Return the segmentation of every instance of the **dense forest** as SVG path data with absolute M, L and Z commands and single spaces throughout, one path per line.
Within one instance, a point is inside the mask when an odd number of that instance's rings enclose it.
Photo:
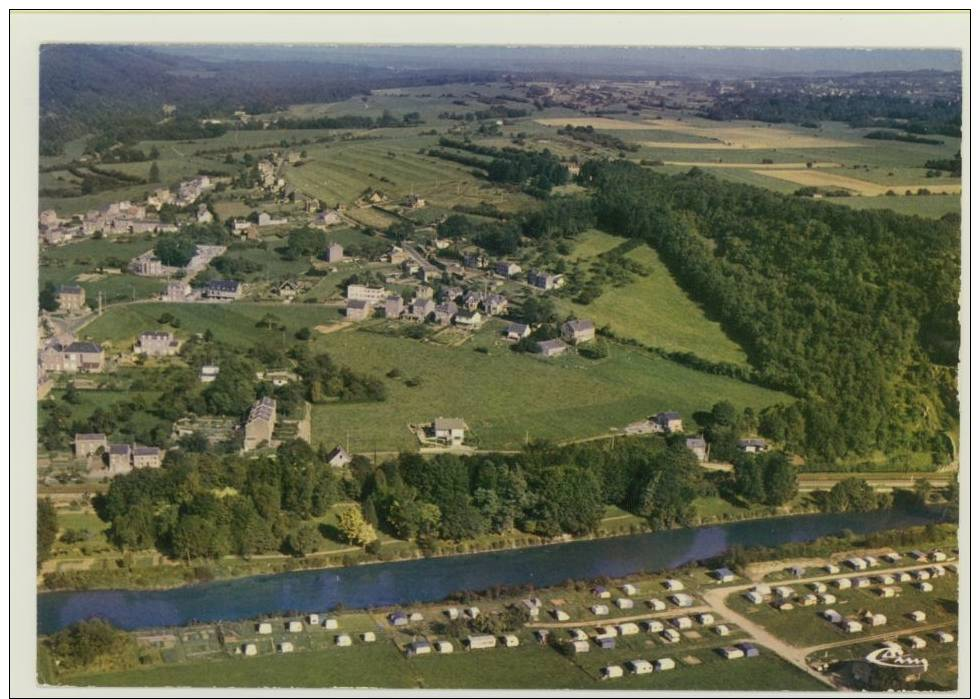
M 819 463 L 880 450 L 931 450 L 938 462 L 948 456 L 948 441 L 941 433 L 957 425 L 958 302 L 960 270 L 958 216 L 936 221 L 881 211 L 861 211 L 772 193 L 759 188 L 723 182 L 697 169 L 670 178 L 626 162 L 590 161 L 582 169 L 579 181 L 592 188 L 599 225 L 619 234 L 644 240 L 656 248 L 680 284 L 744 346 L 760 379 L 802 398 L 796 403 L 771 409 L 761 416 L 760 431 Z

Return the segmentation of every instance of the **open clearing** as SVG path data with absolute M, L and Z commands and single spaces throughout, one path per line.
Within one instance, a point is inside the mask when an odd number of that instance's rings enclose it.
M 754 173 L 780 179 L 804 186 L 845 188 L 861 196 L 882 196 L 889 190 L 901 195 L 908 190 L 915 191 L 921 187 L 937 194 L 959 194 L 962 186 L 958 184 L 950 185 L 943 184 L 929 185 L 902 185 L 898 184 L 886 185 L 877 184 L 835 173 L 827 172 L 815 172 L 809 169 L 791 170 L 776 170 L 753 168 Z
M 594 118 L 582 117 L 570 117 L 566 118 L 547 118 L 534 120 L 539 124 L 556 127 L 564 127 L 568 125 L 575 127 L 591 127 L 595 129 L 616 130 L 651 130 L 649 123 L 641 121 L 632 121 L 601 117 Z
M 644 245 L 627 253 L 627 257 L 640 263 L 649 270 L 649 274 L 621 287 L 608 286 L 600 296 L 585 307 L 565 298 L 558 301 L 560 311 L 591 319 L 600 327 L 608 325 L 618 336 L 632 338 L 648 346 L 659 347 L 672 351 L 690 351 L 708 360 L 743 364 L 747 364 L 747 358 L 742 348 L 725 334 L 718 323 L 706 317 L 703 310 L 680 288 L 653 248 Z M 607 237 L 621 243 L 624 239 L 613 236 L 606 236 L 592 244 L 589 233 L 573 251 L 573 257 L 592 247 L 598 255 Z
M 316 336 L 316 349 L 328 352 L 337 363 L 381 378 L 396 368 L 401 375 L 384 379 L 389 395 L 385 402 L 319 404 L 313 410 L 313 442 L 333 446 L 349 438 L 354 451 L 413 449 L 418 445 L 407 424 L 427 422 L 438 416 L 462 417 L 472 430 L 466 439 L 480 448 L 519 449 L 528 437 L 561 441 L 600 435 L 661 410 L 678 410 L 686 419 L 725 397 L 737 406 L 756 408 L 788 400 L 788 396 L 753 385 L 689 369 L 643 352 L 612 345 L 607 359 L 591 360 L 569 355 L 546 361 L 534 355 L 513 353 L 499 335 L 501 323 L 492 322 L 469 341 L 457 347 L 380 334 L 381 323 L 368 322 L 359 329 Z

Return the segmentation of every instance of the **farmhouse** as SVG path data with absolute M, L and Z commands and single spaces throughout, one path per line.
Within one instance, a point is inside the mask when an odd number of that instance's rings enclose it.
M 351 462 L 352 458 L 343 447 L 338 445 L 327 455 L 327 464 L 335 468 L 341 468 L 347 465 Z
M 574 345 L 590 341 L 595 338 L 595 327 L 593 321 L 589 320 L 571 320 L 564 323 L 561 328 L 562 336 L 566 341 Z
M 243 450 L 248 451 L 254 449 L 263 443 L 271 443 L 276 421 L 276 401 L 268 397 L 264 397 L 254 403 L 245 424 L 245 432 Z
M 468 429 L 465 421 L 459 418 L 446 418 L 440 417 L 435 419 L 432 425 L 432 430 L 434 438 L 449 445 L 455 446 L 463 444 L 465 433 Z
M 564 276 L 560 274 L 552 274 L 537 270 L 533 270 L 528 273 L 528 282 L 530 285 L 543 290 L 550 290 L 560 288 L 564 285 Z
M 368 319 L 373 311 L 373 307 L 368 301 L 347 299 L 345 311 L 347 320 L 352 321 L 362 321 Z
M 59 310 L 71 312 L 81 312 L 85 307 L 86 296 L 84 287 L 76 285 L 61 285 L 57 291 L 57 298 Z
M 683 423 L 680 414 L 673 412 L 661 412 L 651 418 L 663 431 L 673 433 L 683 431 Z
M 418 321 L 425 321 L 435 310 L 436 305 L 431 299 L 425 298 L 427 299 L 416 298 L 411 305 L 410 315 Z
M 74 448 L 76 457 L 81 458 L 87 457 L 98 452 L 99 450 L 106 451 L 108 447 L 107 436 L 102 433 L 76 433 L 74 441 Z
M 564 353 L 568 346 L 560 340 L 556 339 L 551 340 L 539 341 L 536 345 L 538 353 L 547 358 L 558 356 Z
M 522 323 L 509 323 L 505 331 L 507 339 L 512 340 L 519 340 L 528 337 L 531 332 L 530 326 Z
M 483 322 L 483 317 L 479 311 L 459 311 L 454 317 L 454 323 L 458 325 L 470 327 L 477 327 Z
M 485 313 L 492 316 L 506 313 L 509 307 L 509 300 L 504 296 L 497 293 L 486 293 L 481 296 L 480 306 Z
M 741 439 L 736 441 L 737 448 L 744 453 L 759 453 L 767 451 L 768 447 L 768 443 L 765 439 L 757 438 L 752 438 L 750 439 Z
M 706 441 L 700 437 L 695 438 L 687 438 L 685 442 L 686 447 L 695 454 L 699 462 L 703 462 L 707 460 L 708 448 Z
M 320 227 L 324 228 L 342 224 L 343 220 L 338 211 L 331 209 L 327 209 L 320 212 L 314 217 L 314 225 Z M 328 257 L 328 261 L 335 261 L 329 259 Z
M 147 252 L 134 258 L 130 263 L 129 268 L 132 273 L 141 276 L 155 277 L 166 276 L 172 268 L 165 267 L 160 259 L 154 255 L 152 251 Z
M 763 601 L 763 597 L 756 591 L 751 590 L 744 593 L 744 598 L 753 604 L 761 604 Z
M 242 293 L 242 284 L 234 280 L 214 280 L 207 283 L 203 293 L 206 298 L 218 300 L 235 300 L 240 298 Z
M 157 447 L 135 445 L 132 450 L 133 468 L 159 468 L 162 464 L 162 451 Z
M 159 331 L 144 331 L 138 336 L 134 351 L 137 354 L 142 354 L 148 357 L 156 357 L 171 356 L 177 353 L 180 348 L 180 342 L 174 337 L 172 333 Z

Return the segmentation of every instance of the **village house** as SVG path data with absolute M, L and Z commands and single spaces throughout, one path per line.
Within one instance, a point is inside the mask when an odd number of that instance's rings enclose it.
M 81 341 L 73 341 L 65 347 L 56 342 L 45 349 L 42 354 L 42 366 L 45 370 L 70 373 L 82 372 L 89 373 L 98 373 L 104 371 L 105 361 L 104 351 L 101 346 L 93 342 Z
M 467 310 L 472 311 L 478 308 L 482 299 L 482 293 L 471 290 L 465 294 L 460 304 Z
M 736 441 L 737 448 L 744 453 L 760 453 L 768 450 L 768 444 L 765 439 L 757 438 L 753 438 L 749 439 L 741 439 Z
M 100 449 L 103 453 L 107 450 L 108 444 L 106 435 L 102 433 L 76 433 L 74 441 L 74 450 L 77 458 L 84 458 L 97 453 Z
M 436 305 L 434 312 L 434 321 L 441 325 L 448 325 L 453 319 L 459 311 L 458 307 L 455 303 L 450 301 Z
M 478 327 L 483 321 L 483 317 L 479 311 L 467 311 L 459 311 L 454 317 L 454 323 L 458 325 L 469 327 Z
M 680 414 L 675 412 L 661 412 L 651 418 L 663 431 L 674 433 L 683 431 L 683 423 Z
M 383 256 L 382 261 L 395 265 L 402 264 L 403 262 L 411 260 L 413 258 L 402 247 L 396 246 L 392 246 L 392 248 Z
M 159 468 L 162 464 L 162 451 L 157 447 L 144 446 L 134 445 L 132 452 L 133 468 Z
M 385 302 L 384 313 L 386 318 L 391 319 L 396 319 L 401 316 L 405 309 L 404 300 L 400 295 L 393 295 L 386 298 Z
M 240 298 L 242 293 L 242 284 L 234 280 L 214 280 L 207 283 L 204 289 L 204 296 L 210 299 L 221 300 L 236 300 Z
M 719 582 L 724 583 L 733 582 L 735 579 L 735 575 L 727 566 L 722 568 L 716 569 L 711 572 L 712 577 Z
M 488 293 L 483 295 L 480 303 L 481 307 L 485 313 L 492 316 L 506 313 L 509 307 L 509 301 L 505 296 L 495 293 Z
M 57 299 L 59 310 L 71 312 L 80 312 L 85 309 L 86 295 L 84 287 L 76 285 L 62 285 L 57 290 Z
M 137 354 L 142 354 L 148 357 L 156 357 L 171 356 L 177 354 L 180 348 L 180 341 L 175 338 L 172 333 L 159 331 L 146 331 L 139 334 L 133 351 Z
M 325 253 L 325 258 L 328 263 L 337 263 L 344 260 L 344 249 L 342 245 L 336 242 L 332 242 L 328 246 Z
M 536 347 L 539 354 L 546 358 L 549 358 L 561 355 L 566 351 L 568 347 L 565 343 L 558 339 L 551 339 L 537 342 Z
M 537 270 L 533 270 L 528 273 L 528 282 L 530 285 L 543 290 L 550 290 L 560 288 L 564 285 L 564 276 L 560 274 L 552 274 Z
M 590 320 L 571 320 L 564 323 L 561 327 L 562 337 L 568 342 L 575 345 L 594 340 L 595 336 L 595 328 L 594 323 Z
M 521 269 L 520 265 L 513 262 L 505 261 L 497 261 L 494 266 L 494 270 L 497 275 L 509 278 L 520 273 Z
M 174 270 L 163 265 L 162 261 L 154 255 L 152 249 L 132 259 L 129 266 L 130 271 L 138 276 L 157 277 L 161 277 L 169 274 Z
M 416 288 L 415 294 L 415 298 L 420 299 L 433 299 L 435 294 L 434 290 L 431 286 L 425 285 L 421 285 Z
M 346 298 L 350 300 L 367 302 L 372 305 L 384 302 L 388 292 L 382 287 L 374 287 L 357 284 L 352 284 L 347 286 L 346 293 Z
M 245 424 L 245 432 L 243 450 L 248 451 L 254 449 L 264 442 L 271 445 L 276 419 L 276 401 L 268 397 L 264 397 L 254 403 Z
M 314 220 L 314 225 L 325 228 L 333 226 L 343 224 L 343 219 L 337 211 L 332 209 L 327 209 L 317 214 Z
M 695 454 L 699 462 L 707 462 L 708 448 L 706 441 L 700 437 L 696 438 L 688 438 L 685 442 L 687 448 Z
M 522 323 L 509 323 L 505 331 L 508 340 L 518 340 L 523 339 L 529 336 L 531 332 L 530 326 Z
M 411 305 L 410 316 L 419 321 L 425 321 L 435 311 L 436 305 L 432 299 L 422 299 L 416 298 Z
M 208 208 L 206 204 L 200 204 L 197 210 L 196 217 L 197 223 L 204 224 L 210 223 L 214 220 L 214 216 Z
M 413 193 L 407 196 L 403 201 L 403 207 L 410 209 L 420 209 L 426 207 L 426 201 L 418 195 Z
M 461 445 L 465 437 L 465 432 L 469 429 L 463 419 L 455 418 L 444 418 L 440 417 L 435 419 L 432 425 L 433 437 L 437 440 L 453 446 Z
M 117 475 L 129 473 L 132 469 L 132 447 L 128 444 L 109 444 L 109 470 L 112 475 Z
M 330 466 L 336 468 L 341 468 L 347 465 L 352 461 L 352 457 L 348 453 L 343 447 L 338 445 L 327 456 L 326 462 Z
M 183 302 L 187 301 L 191 294 L 191 287 L 187 283 L 180 281 L 174 281 L 168 283 L 162 295 L 162 300 L 168 302 Z

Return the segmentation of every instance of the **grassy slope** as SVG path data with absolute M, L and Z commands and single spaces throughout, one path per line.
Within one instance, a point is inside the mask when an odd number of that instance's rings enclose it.
M 614 347 L 607 358 L 596 362 L 568 355 L 548 362 L 531 355 L 512 353 L 489 326 L 471 341 L 456 348 L 352 330 L 322 336 L 317 343 L 343 365 L 381 377 L 396 367 L 402 372 L 400 380 L 385 379 L 390 395 L 385 403 L 319 405 L 314 408 L 314 438 L 329 442 L 343 441 L 349 432 L 355 450 L 410 448 L 416 442 L 406 424 L 428 421 L 439 415 L 464 417 L 481 448 L 519 448 L 527 435 L 560 440 L 603 434 L 660 410 L 676 409 L 688 418 L 725 395 L 737 405 L 758 407 L 788 399 L 780 394 L 751 385 L 690 370 L 668 361 Z M 411 389 L 403 383 L 406 379 L 419 378 L 420 385 Z M 474 351 L 477 346 L 489 347 L 489 355 Z
M 565 299 L 560 302 L 560 310 L 593 319 L 600 327 L 608 324 L 617 335 L 635 339 L 647 345 L 661 347 L 674 351 L 690 351 L 709 360 L 745 364 L 747 359 L 741 348 L 724 334 L 719 324 L 706 318 L 702 310 L 680 289 L 654 249 L 644 246 L 629 252 L 627 256 L 650 269 L 650 274 L 624 286 L 607 288 L 600 297 L 587 306 L 582 306 Z M 596 254 L 603 251 L 603 247 L 591 233 L 584 242 L 573 250 L 571 257 L 582 257 L 594 250 Z M 619 238 L 600 234 L 606 239 L 622 242 Z

